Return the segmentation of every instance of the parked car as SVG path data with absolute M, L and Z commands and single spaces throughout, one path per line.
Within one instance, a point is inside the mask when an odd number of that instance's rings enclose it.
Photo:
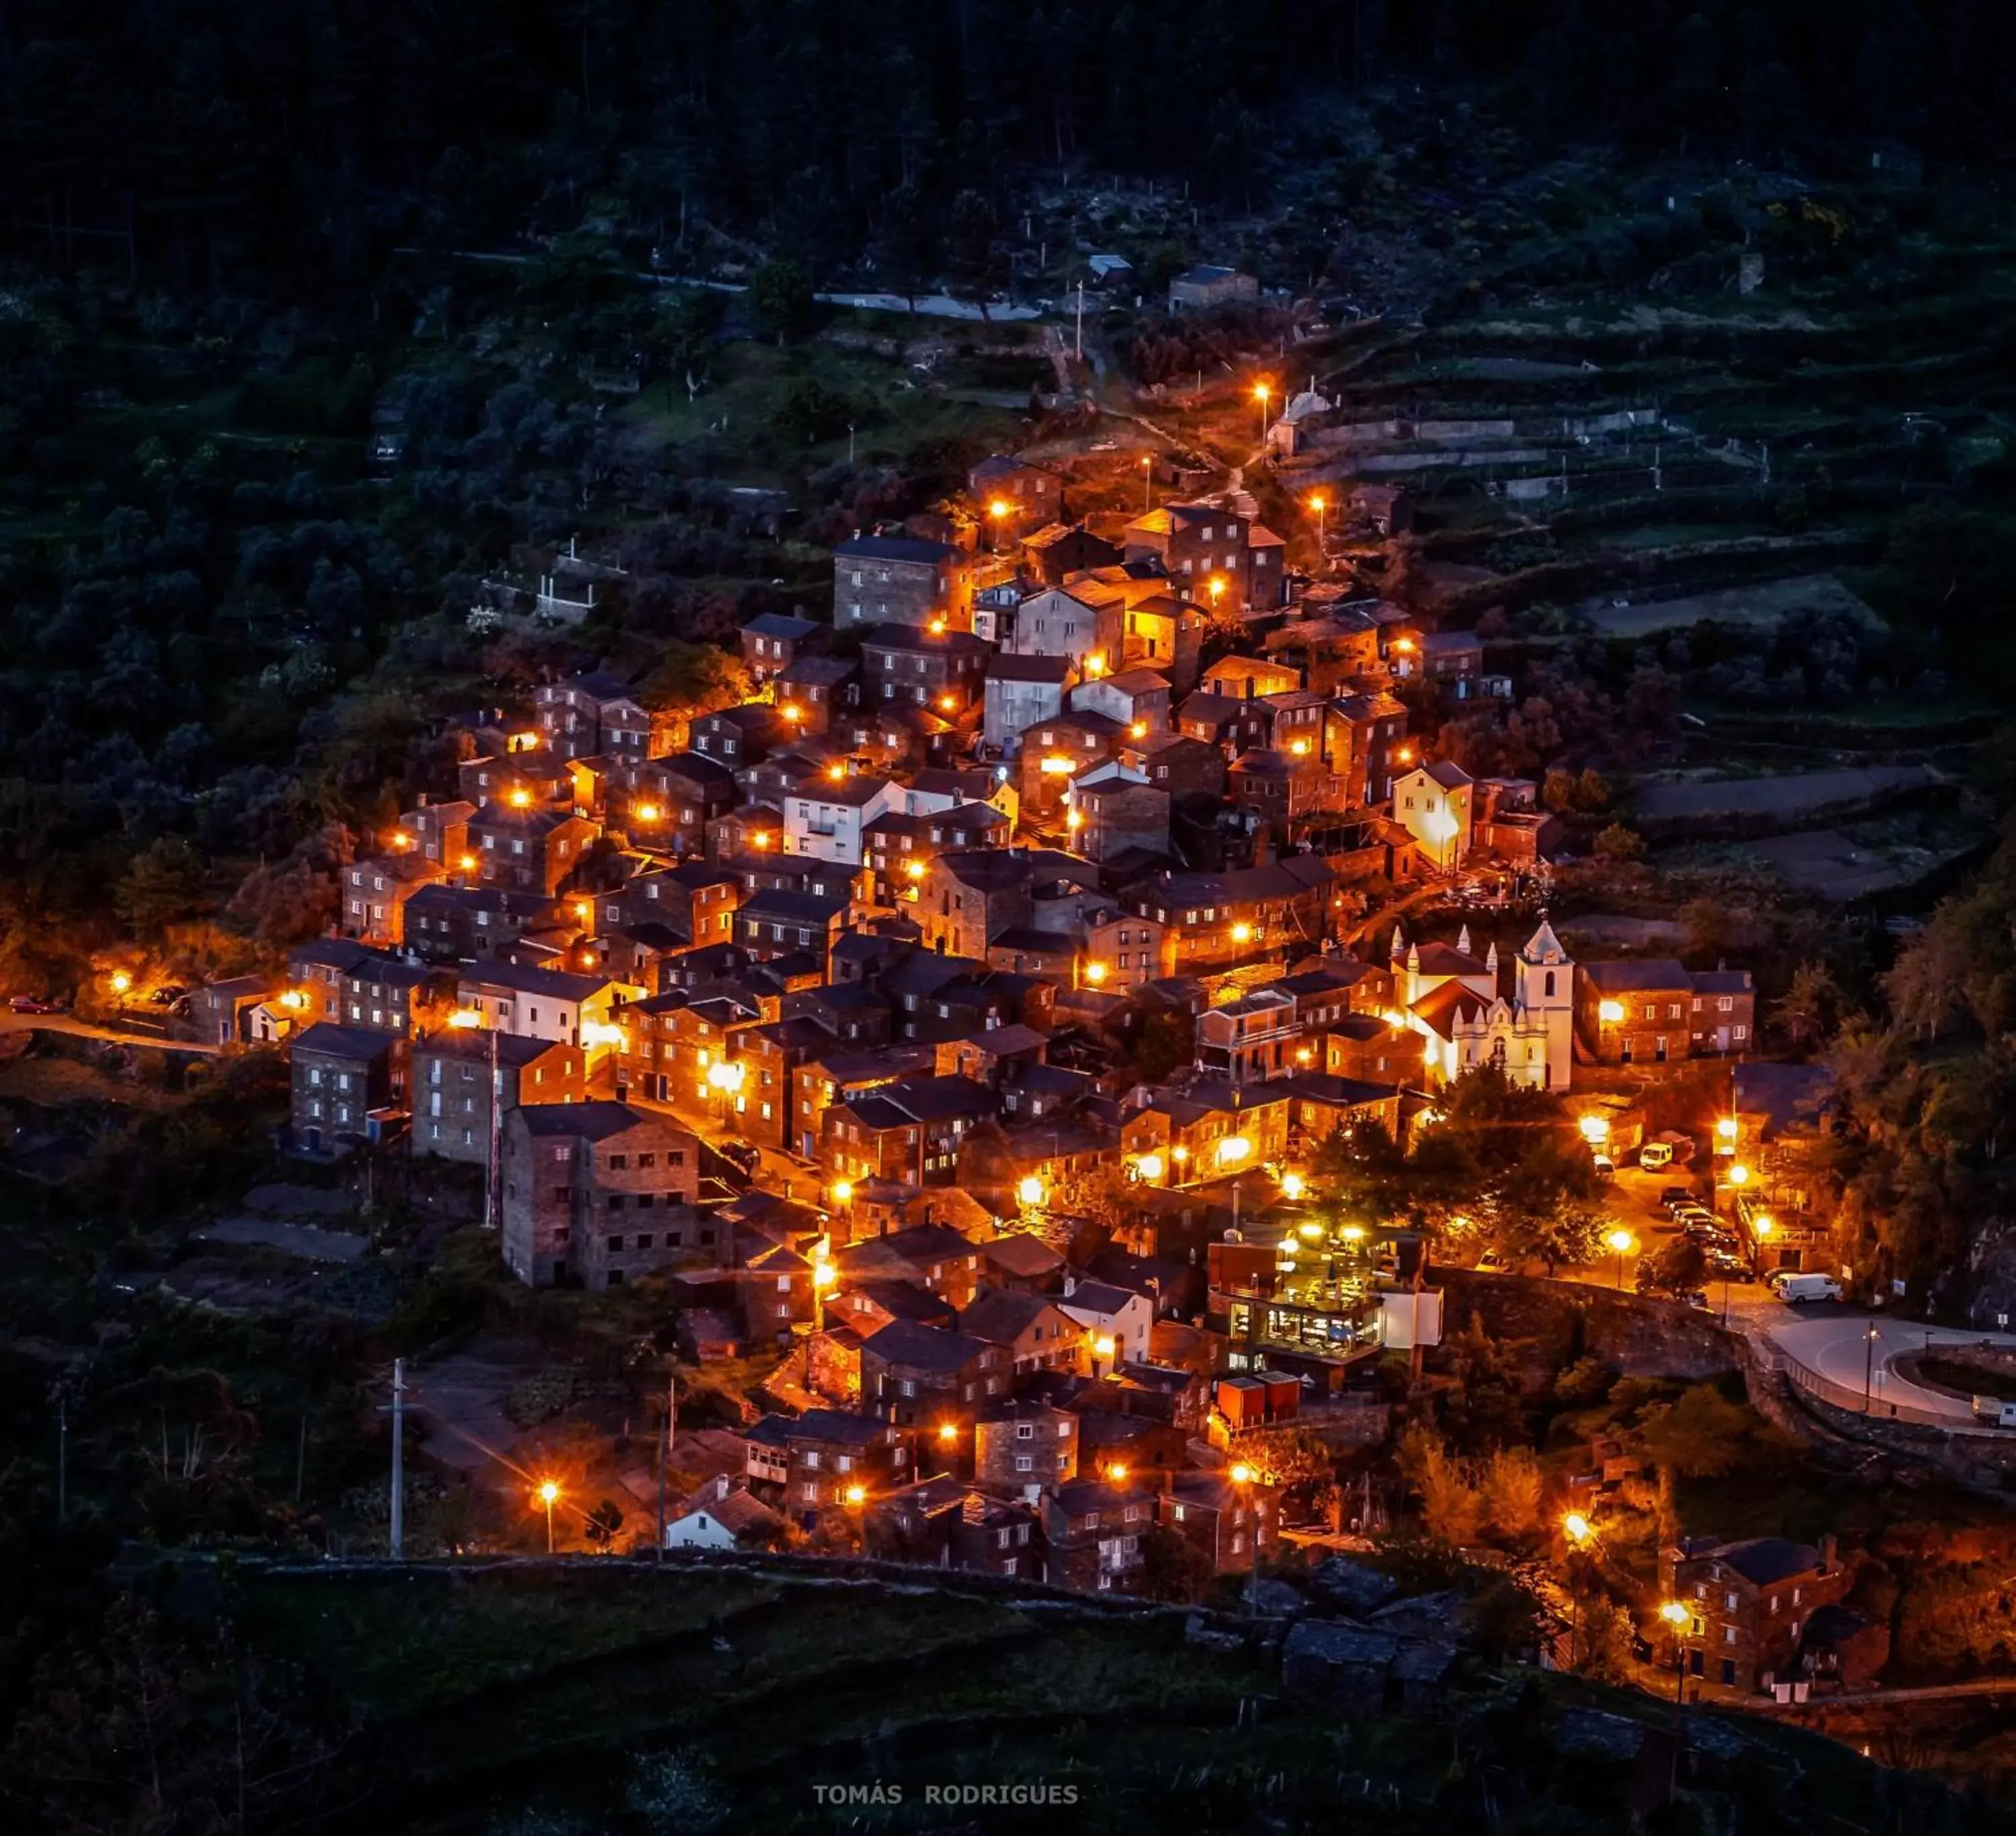
M 10 998 L 9 1007 L 13 1013 L 25 1014 L 53 1014 L 65 1011 L 65 1003 L 52 999 L 19 995 Z
M 1477 1270 L 1482 1273 L 1503 1273 L 1507 1267 L 1506 1261 L 1500 1251 L 1496 1248 L 1489 1248 L 1484 1251 L 1475 1265 Z
M 1599 1179 L 1607 1180 L 1615 1179 L 1616 1170 L 1614 1161 L 1607 1155 L 1599 1154 L 1592 1157 L 1595 1172 Z
M 164 985 L 153 989 L 148 998 L 151 1005 L 171 1006 L 185 997 L 188 990 L 178 985 Z
M 1670 1211 L 1694 1202 L 1691 1188 L 1683 1186 L 1669 1186 L 1662 1190 L 1659 1196 L 1659 1203 Z

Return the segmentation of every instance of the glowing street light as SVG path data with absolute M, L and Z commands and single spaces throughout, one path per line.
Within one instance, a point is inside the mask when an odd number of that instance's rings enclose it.
M 827 767 L 826 775 L 829 779 L 836 782 L 844 781 L 847 775 L 847 769 L 844 762 L 837 761 Z
M 459 1009 L 448 1014 L 446 1024 L 451 1029 L 469 1030 L 482 1028 L 484 1017 L 481 1009 Z
M 523 787 L 515 787 L 509 793 L 508 801 L 513 808 L 522 808 L 529 806 L 531 798 L 530 792 Z
M 1100 1335 L 1094 1341 L 1093 1349 L 1096 1357 L 1103 1359 L 1110 1359 L 1114 1357 L 1117 1348 L 1114 1339 L 1111 1335 Z
M 1107 659 L 1103 652 L 1094 652 L 1085 658 L 1084 668 L 1088 677 L 1096 679 L 1105 674 L 1107 670 Z
M 282 992 L 278 998 L 279 1005 L 292 1011 L 298 1011 L 307 1006 L 307 996 L 301 990 L 289 989 Z
M 1244 1136 L 1231 1136 L 1223 1139 L 1217 1144 L 1216 1156 L 1220 1165 L 1235 1165 L 1249 1157 L 1252 1144 Z
M 1355 1246 L 1363 1241 L 1366 1233 L 1363 1226 L 1355 1224 L 1348 1224 L 1342 1228 L 1341 1235 L 1348 1245 Z
M 780 710 L 783 718 L 788 722 L 794 724 L 801 721 L 804 717 L 802 710 L 797 704 L 787 702 L 783 704 Z
M 561 1493 L 561 1489 L 555 1481 L 549 1479 L 539 1484 L 535 1494 L 545 1510 L 548 1552 L 550 1555 L 554 1550 L 553 1508 Z
M 1592 1526 L 1586 1516 L 1579 1512 L 1571 1511 L 1565 1515 L 1562 1521 L 1564 1532 L 1571 1544 L 1579 1546 L 1587 1543 L 1593 1534 Z
M 1610 1134 L 1610 1124 L 1605 1118 L 1589 1114 L 1580 1118 L 1578 1125 L 1582 1136 L 1593 1147 L 1607 1141 Z
M 663 812 L 657 804 L 647 801 L 637 805 L 635 812 L 639 821 L 648 824 L 659 821 Z
M 131 977 L 126 972 L 114 972 L 110 977 L 110 985 L 114 992 L 122 996 L 130 990 L 131 985 Z
M 1305 1190 L 1305 1182 L 1300 1174 L 1291 1172 L 1284 1174 L 1280 1180 L 1280 1190 L 1283 1197 L 1291 1202 L 1301 1199 Z
M 942 711 L 952 712 L 956 711 L 958 704 L 956 697 L 952 693 L 947 692 L 938 697 L 938 706 Z
M 854 1188 L 851 1182 L 843 1179 L 834 1183 L 831 1188 L 831 1195 L 835 1204 L 844 1206 L 850 1203 L 854 1197 Z
M 1104 982 L 1108 973 L 1107 967 L 1103 961 L 1093 960 L 1084 964 L 1083 974 L 1085 981 L 1095 986 Z
M 1253 934 L 1251 925 L 1243 921 L 1232 926 L 1230 934 L 1234 943 L 1243 945 L 1250 941 Z
M 1143 504 L 1144 515 L 1151 509 L 1150 499 L 1153 479 L 1153 459 L 1151 455 L 1143 455 L 1139 462 L 1143 476 Z
M 1229 1476 L 1234 1484 L 1244 1486 L 1251 1483 L 1255 1477 L 1255 1468 L 1244 1463 L 1238 1463 L 1230 1469 Z
M 907 877 L 914 881 L 921 881 L 925 877 L 927 869 L 923 862 L 915 859 L 906 863 L 904 870 Z
M 1226 589 L 1226 583 L 1222 576 L 1214 576 L 1209 582 L 1209 592 L 1215 607 L 1222 598 Z
M 1023 1206 L 1033 1207 L 1042 1204 L 1046 1195 L 1046 1189 L 1041 1179 L 1031 1174 L 1021 1179 L 1017 1187 L 1018 1201 Z
M 477 857 L 472 854 L 464 853 L 458 858 L 458 866 L 463 872 L 471 872 L 476 869 L 478 864 Z
M 1165 1172 L 1165 1164 L 1161 1156 L 1150 1154 L 1139 1157 L 1136 1162 L 1136 1172 L 1140 1179 L 1150 1182 L 1159 1181 Z
M 956 1422 L 946 1421 L 940 1424 L 938 1431 L 938 1438 L 941 1445 L 950 1445 L 956 1442 L 959 1431 Z
M 1621 1229 L 1611 1230 L 1604 1239 L 1605 1244 L 1615 1253 L 1617 1259 L 1616 1286 L 1621 1293 L 1623 1259 L 1636 1246 L 1636 1240 L 1629 1231 Z
M 864 1504 L 866 1496 L 866 1489 L 857 1483 L 847 1488 L 844 1495 L 845 1501 L 849 1507 L 858 1509 Z
M 1732 1116 L 1721 1118 L 1716 1123 L 1716 1132 L 1721 1140 L 1733 1143 L 1737 1138 L 1739 1126 L 1737 1118 Z
M 1304 1222 L 1298 1226 L 1299 1234 L 1306 1240 L 1314 1241 L 1319 1239 L 1323 1233 L 1323 1227 L 1319 1222 L 1311 1220 Z
M 731 1094 L 740 1089 L 745 1080 L 745 1067 L 741 1064 L 723 1060 L 712 1064 L 707 1071 L 707 1082 L 711 1087 L 725 1094 Z
M 1625 1018 L 1625 1010 L 1622 1003 L 1612 1000 L 1600 1001 L 1598 1010 L 1600 1021 L 1604 1024 L 1616 1024 Z
M 1309 506 L 1316 514 L 1319 527 L 1319 554 L 1323 552 L 1324 542 L 1324 517 L 1327 506 L 1326 499 L 1321 493 L 1312 494 L 1309 501 Z
M 928 630 L 932 635 L 943 635 L 947 628 L 947 621 L 942 617 L 938 617 L 932 619 L 929 623 Z
M 1738 1162 L 1729 1168 L 1726 1175 L 1728 1183 L 1733 1186 L 1740 1187 L 1748 1184 L 1751 1177 L 1750 1168 Z
M 1273 393 L 1269 386 L 1264 381 L 1254 385 L 1253 397 L 1258 408 L 1259 420 L 1259 435 L 1263 445 L 1266 438 L 1268 406 Z
M 1139 740 L 1145 737 L 1148 732 L 1148 725 L 1145 721 L 1137 720 L 1131 724 L 1129 729 L 1131 737 Z

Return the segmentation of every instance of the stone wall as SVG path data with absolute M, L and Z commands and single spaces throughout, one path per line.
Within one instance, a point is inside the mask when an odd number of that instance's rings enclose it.
M 1474 1316 L 1493 1339 L 1522 1344 L 1521 1372 L 1529 1391 L 1537 1393 L 1550 1386 L 1555 1374 L 1582 1355 L 1592 1355 L 1625 1375 L 1699 1382 L 1730 1373 L 1739 1368 L 1733 1336 L 1723 1331 L 1714 1317 L 1679 1303 L 1620 1294 L 1589 1284 L 1435 1268 L 1429 1279 L 1445 1292 L 1445 1338 Z

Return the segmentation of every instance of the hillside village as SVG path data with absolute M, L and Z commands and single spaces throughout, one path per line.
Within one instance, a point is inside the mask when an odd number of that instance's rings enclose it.
M 742 701 L 675 710 L 605 670 L 543 682 L 525 706 L 473 711 L 452 735 L 459 764 L 343 871 L 340 925 L 290 953 L 284 976 L 236 977 L 191 993 L 187 1028 L 220 1046 L 276 1042 L 292 1067 L 286 1150 L 308 1163 L 364 1153 L 465 1168 L 509 1275 L 531 1287 L 661 1287 L 673 1339 L 692 1364 L 767 1367 L 734 1428 L 698 1430 L 660 1456 L 699 1490 L 671 1499 L 646 1470 L 630 1475 L 626 1537 L 704 1547 L 805 1539 L 1094 1590 L 1169 1586 L 1168 1567 L 1252 1575 L 1275 1556 L 1285 1496 L 1267 1437 L 1303 1429 L 1341 1446 L 1384 1436 L 1379 1360 L 1420 1360 L 1444 1335 L 1443 1302 L 1419 1232 L 1336 1203 L 1330 1179 L 1354 1142 L 1415 1143 L 1463 1078 L 1568 1104 L 1583 1162 L 1565 1183 L 1593 1196 L 1657 1111 L 1662 1079 L 1715 1064 L 1720 1093 L 1697 1118 L 1704 1160 L 1768 1159 L 1769 1110 L 1738 1120 L 1759 1017 L 1748 970 L 1571 956 L 1543 909 L 1562 830 L 1530 779 L 1473 776 L 1424 746 L 1442 712 L 1507 692 L 1473 633 L 1444 632 L 1333 575 L 1298 571 L 1241 491 L 1153 502 L 1139 515 L 1072 518 L 1069 470 L 998 454 L 974 466 L 963 502 L 834 547 L 832 621 L 765 613 L 740 632 Z M 1701 1232 L 1726 1277 L 1831 1264 L 1825 1233 L 1741 1204 Z M 1621 1239 L 1585 1207 L 1547 1255 L 1606 1266 Z M 1384 489 L 1339 512 L 1342 536 L 1406 517 L 1406 494 Z M 1467 916 L 1452 943 L 1412 935 L 1414 915 L 1456 910 Z M 1694 1149 L 1669 1130 L 1654 1165 Z

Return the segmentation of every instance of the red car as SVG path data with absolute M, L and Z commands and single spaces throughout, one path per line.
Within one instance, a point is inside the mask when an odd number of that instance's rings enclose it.
M 63 1003 L 51 999 L 20 995 L 11 998 L 9 1006 L 12 1011 L 17 1013 L 40 1015 L 56 1013 L 63 1011 Z

